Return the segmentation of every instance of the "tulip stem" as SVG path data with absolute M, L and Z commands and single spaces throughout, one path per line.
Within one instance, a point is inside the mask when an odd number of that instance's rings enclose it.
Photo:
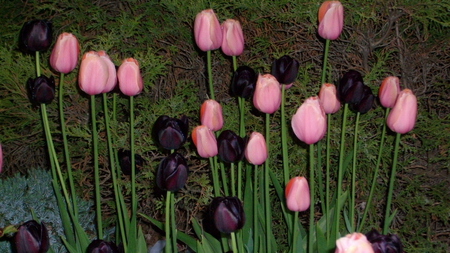
M 388 195 L 386 206 L 386 210 L 384 223 L 383 230 L 383 234 L 387 234 L 389 229 L 390 217 L 390 213 L 393 190 L 396 172 L 398 153 L 399 145 L 401 134 L 397 132 L 395 141 L 394 154 L 392 166 L 392 170 L 390 178 L 389 186 Z
M 323 65 L 321 81 L 321 84 L 325 83 L 326 76 L 327 62 L 328 54 L 329 50 L 330 40 L 328 39 L 326 39 L 325 46 L 324 56 Z
M 264 178 L 265 190 L 264 194 L 265 198 L 265 212 L 266 218 L 265 216 L 266 234 L 266 245 L 267 252 L 271 252 L 272 251 L 271 242 L 271 219 L 270 206 L 269 185 L 269 164 L 270 158 L 269 160 L 270 154 L 270 114 L 266 113 L 265 121 L 266 123 L 265 129 L 266 133 L 265 132 L 266 138 L 266 145 L 268 153 L 269 154 L 264 164 L 265 166 L 265 173 Z
M 35 61 L 36 68 L 36 72 L 38 78 L 41 75 L 40 70 L 40 55 L 39 51 L 36 51 L 35 53 L 35 57 L 36 63 Z
M 207 53 L 207 66 L 208 78 L 210 93 L 210 99 L 215 100 L 213 85 L 212 74 L 211 54 L 211 50 L 208 50 Z
M 238 102 L 240 113 L 239 135 L 239 136 L 243 138 L 245 137 L 245 123 L 244 119 L 245 105 L 245 101 L 242 97 L 238 96 Z M 238 163 L 238 184 L 237 188 L 238 198 L 242 200 L 242 177 L 243 163 L 241 159 Z
M 227 177 L 225 169 L 224 164 L 223 162 L 220 162 L 220 171 L 222 179 L 222 183 L 224 191 L 224 194 L 227 196 L 229 196 L 229 192 L 228 188 Z M 233 192 L 234 192 L 234 167 L 232 167 L 231 176 L 231 181 L 232 187 L 231 185 L 232 191 Z M 214 157 L 216 163 L 218 162 L 216 157 Z M 233 194 L 233 196 L 235 196 L 234 193 Z
M 379 149 L 378 153 L 377 162 L 374 171 L 374 173 L 368 199 L 365 208 L 364 212 L 358 231 L 361 231 L 364 226 L 365 220 L 369 210 L 370 210 L 370 207 L 374 191 L 376 184 L 376 180 L 378 176 L 378 171 L 380 166 L 382 154 L 382 151 L 384 146 L 384 142 L 386 130 L 386 123 L 387 115 L 389 114 L 390 108 L 386 108 L 385 114 L 385 118 L 383 126 L 382 131 Z
M 254 165 L 254 173 L 253 194 L 253 225 L 254 233 L 253 231 L 254 248 L 254 252 L 258 252 L 259 241 L 259 237 L 258 232 L 259 234 L 258 213 L 258 208 L 259 210 L 258 203 L 258 176 L 259 172 L 258 169 L 258 165 Z
M 166 194 L 166 201 L 165 220 L 165 231 L 166 235 L 165 242 L 165 253 L 173 253 L 172 250 L 172 242 L 170 238 L 171 234 L 170 221 L 171 221 L 170 216 L 170 209 L 171 195 L 171 191 L 167 191 Z
M 236 236 L 234 232 L 231 232 L 232 249 L 233 251 L 231 252 L 236 252 L 236 253 L 238 252 L 237 247 L 236 240 Z
M 175 218 L 175 206 L 174 208 L 175 202 L 175 193 L 173 192 L 171 192 L 170 208 L 171 228 L 171 236 L 172 250 L 173 248 L 175 252 L 178 252 L 177 243 L 177 238 L 176 240 L 177 232 Z
M 218 179 L 218 173 L 216 165 L 214 162 L 213 156 L 209 158 L 209 163 L 211 167 L 211 170 L 213 183 L 214 197 L 216 197 L 220 196 L 219 184 Z
M 309 232 L 309 238 L 308 247 L 309 253 L 313 253 L 313 238 L 314 232 L 313 234 L 314 222 L 314 206 L 315 202 L 314 197 L 315 188 L 314 169 L 314 144 L 310 144 L 309 148 L 310 162 L 309 161 L 310 169 L 310 211 Z
M 329 197 L 330 199 L 330 146 L 330 136 L 331 130 L 330 132 L 331 122 L 331 114 L 327 114 L 327 128 L 326 149 L 326 181 L 325 208 L 326 222 L 326 226 L 327 242 L 329 242 L 330 234 L 330 227 L 331 229 L 330 222 L 330 218 L 329 214 L 330 202 Z
M 358 135 L 358 131 L 360 115 L 360 112 L 357 112 L 356 115 L 355 127 L 354 134 L 353 152 L 352 171 L 352 176 L 351 189 L 352 189 L 351 193 L 350 208 L 349 208 L 350 213 L 351 231 L 349 232 L 353 233 L 355 230 L 355 211 L 354 213 L 355 206 L 355 202 L 356 186 L 355 188 L 356 180 L 356 160 L 357 150 L 358 140 L 357 142 Z
M 233 163 L 230 164 L 231 168 L 231 185 L 230 185 L 233 198 L 235 196 L 237 196 L 236 193 L 235 176 L 235 164 Z M 226 183 L 226 180 L 224 180 L 224 183 Z M 226 195 L 228 196 L 227 193 Z
M 289 181 L 289 162 L 288 158 L 287 141 L 286 127 L 285 110 L 285 86 L 283 83 L 281 89 L 282 91 L 281 96 L 282 94 L 281 103 L 281 131 L 282 151 L 283 169 L 284 173 L 284 186 L 285 184 L 286 186 Z
M 136 243 L 137 223 L 136 219 L 137 211 L 137 207 L 136 184 L 136 176 L 135 149 L 134 142 L 135 144 L 134 131 L 134 96 L 130 96 L 129 99 L 130 104 L 129 106 L 130 110 L 129 115 L 130 113 L 130 145 L 131 167 L 131 205 L 132 203 L 131 210 L 131 219 L 130 226 L 128 234 L 129 244 L 129 249 L 128 247 L 129 252 L 136 252 Z
M 326 211 L 325 210 L 325 203 L 323 187 L 323 180 L 322 161 L 322 146 L 322 140 L 319 140 L 317 143 L 317 149 L 318 153 L 317 158 L 317 166 L 316 166 L 318 173 L 318 182 L 319 188 L 318 186 L 320 202 L 322 212 Z
M 294 220 L 292 236 L 292 253 L 294 253 L 298 252 L 297 247 L 297 243 L 296 245 L 298 234 L 298 229 L 299 231 L 298 225 L 299 221 L 298 220 L 298 213 L 300 212 L 294 212 Z
M 237 69 L 237 57 L 236 56 L 232 56 L 233 70 L 234 71 L 238 70 Z

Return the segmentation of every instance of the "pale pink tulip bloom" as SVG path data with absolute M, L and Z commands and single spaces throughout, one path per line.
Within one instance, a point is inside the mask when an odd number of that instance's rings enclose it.
M 354 232 L 356 233 L 349 234 L 344 237 L 340 238 L 336 241 L 336 246 L 335 253 L 374 253 L 374 251 L 370 242 L 369 242 L 364 234 L 358 233 Z
M 222 107 L 221 106 L 217 101 L 210 99 L 205 101 L 204 101 L 202 105 L 201 104 L 200 115 L 200 120 L 202 125 L 206 125 L 212 131 L 216 131 L 221 129 L 223 125 Z
M 318 95 L 320 103 L 326 114 L 332 114 L 336 112 L 340 109 L 340 105 L 341 105 L 337 97 L 337 92 L 335 84 L 325 83 L 321 86 L 321 88 Z
M 193 142 L 197 149 L 197 153 L 198 153 L 200 157 L 207 158 L 216 156 L 218 153 L 217 141 L 215 137 L 213 132 L 206 126 L 205 125 L 201 125 L 196 127 L 195 127 L 192 132 L 192 138 Z
M 115 87 L 117 83 L 117 78 L 116 69 L 114 64 L 111 60 L 110 58 L 105 51 L 102 50 L 98 52 L 98 53 L 101 59 L 103 59 L 108 67 L 108 70 L 109 76 L 104 89 L 102 92 L 102 93 L 106 93 L 112 91 Z
M 222 42 L 222 32 L 220 24 L 213 10 L 212 9 L 204 10 L 197 14 L 194 23 L 194 35 L 197 46 L 203 51 L 208 51 L 217 49 L 221 46 Z
M 263 75 L 259 74 L 255 87 L 253 98 L 253 103 L 256 108 L 260 111 L 264 113 L 271 114 L 275 112 L 280 107 L 281 103 L 281 87 L 278 81 L 273 75 L 269 74 L 265 74 Z
M 417 101 L 416 97 L 410 89 L 403 89 L 399 94 L 396 102 L 392 110 L 390 111 L 386 122 L 389 128 L 393 131 L 400 134 L 405 134 L 413 129 L 416 121 L 417 111 Z
M 221 48 L 224 54 L 230 56 L 237 56 L 242 54 L 244 47 L 244 37 L 242 29 L 239 21 L 232 19 L 228 19 L 222 23 L 222 41 Z
M 245 149 L 245 156 L 248 162 L 255 165 L 260 165 L 264 163 L 268 156 L 268 150 L 267 152 L 266 142 L 264 137 L 261 133 L 257 132 L 252 132 L 249 139 Z
M 326 131 L 327 126 L 325 113 L 319 102 L 319 98 L 316 96 L 306 99 L 305 101 L 298 109 L 292 118 L 291 124 L 295 135 L 299 139 L 307 144 L 313 144 L 322 139 Z
M 134 96 L 138 94 L 142 91 L 143 87 L 143 82 L 140 71 L 138 62 L 132 58 L 126 58 L 122 63 L 119 68 L 117 72 L 117 76 L 119 84 L 119 88 L 124 95 L 130 96 Z
M 318 20 L 319 24 L 318 31 L 319 35 L 324 39 L 333 40 L 337 39 L 342 31 L 343 27 L 344 15 L 344 10 L 342 4 L 338 1 L 325 1 L 319 8 L 318 16 Z
M 290 211 L 298 212 L 307 210 L 310 206 L 310 195 L 309 186 L 307 181 L 305 177 L 295 177 L 290 179 L 285 189 L 285 195 L 287 207 Z
M 108 67 L 104 60 L 100 58 L 97 52 L 91 51 L 84 54 L 82 58 L 78 79 L 80 89 L 89 95 L 96 95 L 102 93 L 105 87 L 107 81 L 109 77 Z
M 393 108 L 397 99 L 398 93 L 399 95 L 400 91 L 399 77 L 389 76 L 384 79 L 379 89 L 378 95 L 381 105 L 386 108 Z
M 78 57 L 80 52 L 79 48 L 79 44 L 77 38 L 73 34 L 64 32 L 58 36 L 57 40 L 52 50 L 50 58 L 50 64 L 54 70 L 58 71 L 57 72 L 66 74 L 72 71 L 76 66 L 78 62 Z

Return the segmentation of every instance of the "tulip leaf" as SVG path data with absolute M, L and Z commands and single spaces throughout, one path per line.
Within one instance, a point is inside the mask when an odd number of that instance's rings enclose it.
M 208 243 L 214 248 L 217 249 L 222 249 L 221 243 L 214 237 L 210 234 L 201 230 L 201 228 L 196 219 L 193 219 L 192 225 L 194 230 L 198 237 L 199 238 L 206 238 Z M 222 252 L 222 250 L 219 251 Z
M 254 178 L 250 176 L 252 171 L 254 171 L 249 169 L 246 169 L 246 179 L 245 184 L 244 195 L 243 204 L 246 221 L 242 229 L 242 234 L 243 238 L 241 239 L 245 242 L 248 242 L 251 240 L 252 236 L 252 232 L 251 232 L 253 225 L 253 192 L 251 186 L 251 180 Z M 254 252 L 252 251 L 254 250 L 250 251 L 248 252 Z M 246 244 L 248 247 L 248 243 Z
M 66 248 L 69 252 L 70 253 L 78 253 L 78 251 L 70 245 L 68 241 L 63 237 L 61 237 L 61 239 L 63 242 Z
M 346 228 L 348 232 L 352 232 L 352 230 L 349 217 L 348 216 L 348 211 L 346 208 L 344 211 L 343 209 L 343 214 Z
M 316 241 L 315 245 L 317 246 L 317 252 L 329 252 L 329 249 L 327 249 L 327 245 L 328 245 L 323 231 L 320 227 L 318 223 L 317 222 L 315 227 L 316 237 Z
M 138 235 L 136 247 L 136 252 L 139 253 L 147 253 L 147 247 L 145 239 L 142 231 L 142 227 L 140 225 L 138 228 Z

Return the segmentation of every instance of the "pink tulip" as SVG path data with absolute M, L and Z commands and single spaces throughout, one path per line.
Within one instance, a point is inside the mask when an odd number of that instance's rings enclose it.
M 77 39 L 73 34 L 65 32 L 59 35 L 57 40 L 52 50 L 50 58 L 50 66 L 58 72 L 66 74 L 72 71 L 76 67 L 78 60 L 78 56 L 80 52 L 78 43 Z
M 109 77 L 108 67 L 104 60 L 100 58 L 97 52 L 91 51 L 84 54 L 81 62 L 78 80 L 79 86 L 81 90 L 90 95 L 96 95 L 102 93 L 105 87 L 107 81 Z
M 322 38 L 330 40 L 334 40 L 338 38 L 343 29 L 344 11 L 342 4 L 338 1 L 325 1 L 319 8 L 318 16 L 318 20 L 319 24 L 318 31 L 319 34 Z
M 319 102 L 319 98 L 317 97 L 311 97 L 305 100 L 305 102 L 300 106 L 295 114 L 292 118 L 291 124 L 295 135 L 299 139 L 307 144 L 313 144 L 320 140 L 324 135 L 326 131 L 327 126 L 325 113 Z
M 340 103 L 337 97 L 337 93 L 336 86 L 332 84 L 326 83 L 324 83 L 321 87 L 321 88 L 318 95 L 319 97 L 319 101 L 324 110 L 325 114 L 332 114 L 336 112 L 340 109 Z
M 200 157 L 207 158 L 212 157 L 218 154 L 217 141 L 215 137 L 213 132 L 206 126 L 204 125 L 200 125 L 193 129 L 192 134 L 192 140 L 197 149 L 197 151 Z
M 285 189 L 285 194 L 286 202 L 287 206 L 290 211 L 298 212 L 307 210 L 310 206 L 310 197 L 309 186 L 306 178 L 302 177 L 295 177 L 290 179 Z
M 374 253 L 371 243 L 367 240 L 366 236 L 360 233 L 356 233 L 349 234 L 344 237 L 340 238 L 336 241 L 336 248 L 335 253 Z
M 252 132 L 249 139 L 245 149 L 245 156 L 248 162 L 255 165 L 260 165 L 264 163 L 268 156 L 268 153 L 264 136 L 260 133 L 256 132 Z
M 138 94 L 142 91 L 143 87 L 143 81 L 141 76 L 138 62 L 132 58 L 126 58 L 122 63 L 119 68 L 117 72 L 117 76 L 119 83 L 119 87 L 121 91 L 124 95 L 130 96 L 134 96 Z
M 114 63 L 112 62 L 110 58 L 105 51 L 102 50 L 98 52 L 100 58 L 104 60 L 108 68 L 108 72 L 109 74 L 108 79 L 105 86 L 104 91 L 103 89 L 102 93 L 105 93 L 109 92 L 114 89 L 117 83 L 117 79 L 116 70 Z
M 244 38 L 242 29 L 238 20 L 228 19 L 222 23 L 222 33 L 223 37 L 222 41 L 221 48 L 224 54 L 230 56 L 237 56 L 242 54 L 244 47 Z
M 404 134 L 412 130 L 415 124 L 417 113 L 417 101 L 416 97 L 410 89 L 403 89 L 399 94 L 396 102 L 393 108 L 390 112 L 387 118 L 386 122 L 389 128 L 393 131 L 400 134 Z
M 194 26 L 194 34 L 196 43 L 200 50 L 204 51 L 208 51 L 217 49 L 221 46 L 222 42 L 222 32 L 220 24 L 213 10 L 211 9 L 207 9 L 197 14 L 195 19 Z
M 278 81 L 273 75 L 269 74 L 265 74 L 263 75 L 259 74 L 255 87 L 253 98 L 253 103 L 256 108 L 260 111 L 264 113 L 272 114 L 280 107 L 281 101 L 281 87 Z
M 397 97 L 400 92 L 399 77 L 389 76 L 384 79 L 379 89 L 378 95 L 381 105 L 386 108 L 393 108 L 397 99 Z
M 211 131 L 216 131 L 221 129 L 223 125 L 222 107 L 221 106 L 217 101 L 210 99 L 204 102 L 201 106 L 200 113 L 200 117 L 201 123 L 202 125 L 206 125 Z

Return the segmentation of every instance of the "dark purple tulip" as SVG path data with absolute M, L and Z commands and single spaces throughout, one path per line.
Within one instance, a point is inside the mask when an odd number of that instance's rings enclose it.
M 165 115 L 161 115 L 156 121 L 153 129 L 155 137 L 158 141 L 161 146 L 165 149 L 171 150 L 180 148 L 187 139 L 188 131 L 188 118 L 184 115 L 179 119 L 171 118 Z
M 157 171 L 156 177 L 156 181 L 157 185 L 160 189 L 174 192 L 182 188 L 185 184 L 187 179 L 188 169 L 187 163 L 183 156 L 177 153 L 172 153 L 172 154 L 163 159 L 159 165 Z
M 251 68 L 247 66 L 241 66 L 234 72 L 230 88 L 230 92 L 232 96 L 238 96 L 243 98 L 247 98 L 251 97 L 252 94 L 256 83 L 257 77 L 256 72 Z
M 16 251 L 18 253 L 44 253 L 48 251 L 49 247 L 49 240 L 47 228 L 45 226 L 42 222 L 40 224 L 33 220 L 31 220 L 26 222 L 19 227 L 14 239 L 15 243 Z
M 297 76 L 299 67 L 299 62 L 296 60 L 287 55 L 285 55 L 280 58 L 276 60 L 272 63 L 272 68 L 271 73 L 277 80 L 280 84 L 292 84 L 295 80 Z
M 27 84 L 29 92 L 31 102 L 36 104 L 49 103 L 54 99 L 55 93 L 55 84 L 53 76 L 49 78 L 43 75 L 41 75 L 41 76 L 34 79 L 30 78 L 28 79 Z
M 350 109 L 355 112 L 358 112 L 362 114 L 367 113 L 372 107 L 375 97 L 372 92 L 370 88 L 368 86 L 364 85 L 364 88 L 363 95 L 360 101 L 356 103 L 353 103 L 349 104 Z
M 218 152 L 219 158 L 223 161 L 227 163 L 234 163 L 239 161 L 243 159 L 244 155 L 245 147 L 245 143 L 244 139 L 237 135 L 231 130 L 223 130 L 219 136 L 217 141 L 218 147 Z
M 228 234 L 242 228 L 245 222 L 245 216 L 243 208 L 242 203 L 237 197 L 215 197 L 212 202 L 210 206 L 210 215 L 214 222 L 214 224 L 218 231 Z
M 364 89 L 364 85 L 362 77 L 360 73 L 354 70 L 350 70 L 344 74 L 342 79 L 341 79 L 337 89 L 337 96 L 339 100 L 343 103 L 358 103 L 361 99 L 363 95 Z
M 131 175 L 131 152 L 130 150 L 126 150 L 120 149 L 118 152 L 119 163 L 121 168 L 122 173 L 126 175 Z M 135 173 L 138 173 L 142 167 L 143 166 L 144 160 L 141 155 L 137 154 L 135 154 Z
M 50 46 L 52 41 L 52 27 L 51 22 L 44 20 L 34 20 L 25 23 L 21 29 L 19 37 L 19 45 L 22 50 L 30 52 L 43 51 L 47 50 Z
M 397 236 L 393 234 L 383 235 L 379 234 L 376 230 L 373 229 L 364 236 L 366 236 L 368 241 L 372 244 L 372 247 L 374 251 L 374 253 L 402 253 L 403 249 L 402 244 L 400 240 Z
M 120 252 L 118 248 L 115 244 L 111 242 L 107 242 L 103 240 L 93 240 L 89 245 L 86 251 L 88 253 L 118 253 Z

